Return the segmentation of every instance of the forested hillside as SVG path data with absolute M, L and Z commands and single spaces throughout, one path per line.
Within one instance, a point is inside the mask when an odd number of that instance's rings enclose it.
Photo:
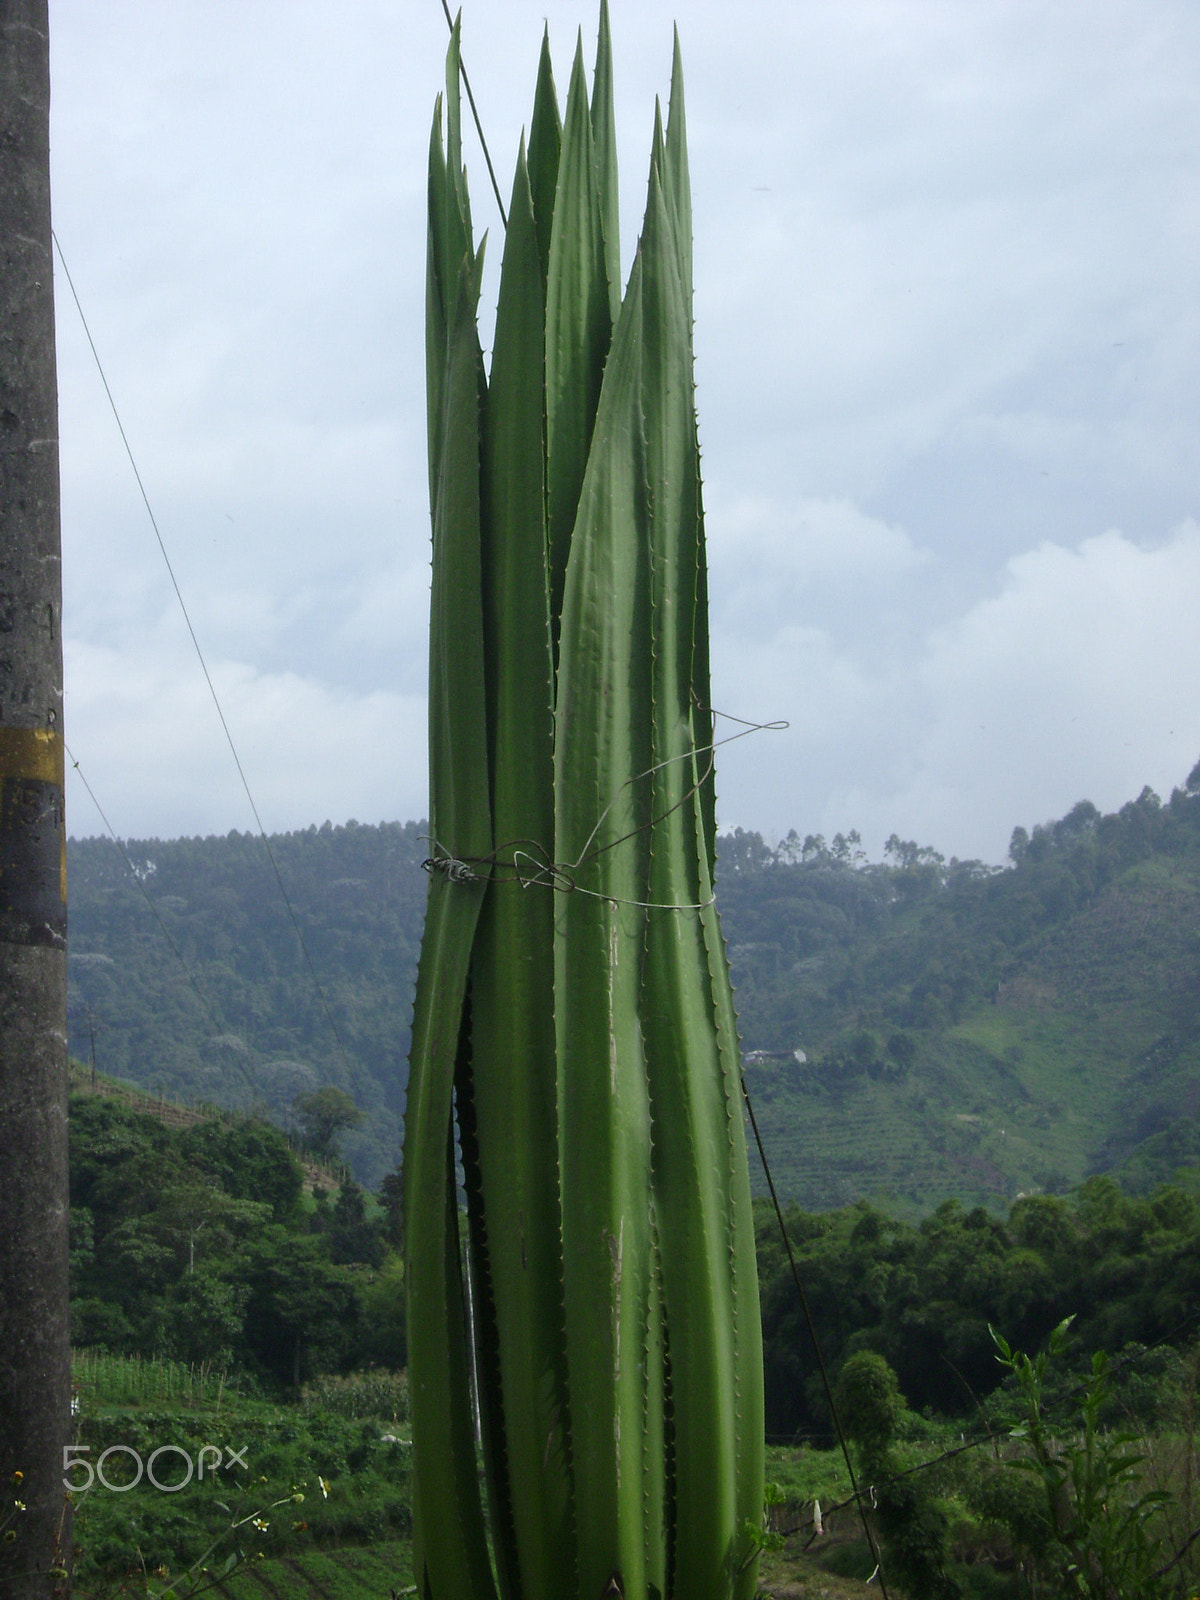
M 279 1131 L 231 1114 L 186 1123 L 169 1109 L 81 1092 L 71 1099 L 71 1271 L 74 1398 L 78 1406 L 74 1483 L 98 1481 L 107 1492 L 76 1497 L 77 1591 L 95 1596 L 125 1592 L 151 1568 L 179 1594 L 194 1592 L 178 1575 L 206 1560 L 233 1520 L 258 1593 L 358 1594 L 331 1556 L 389 1540 L 390 1579 L 360 1592 L 404 1591 L 411 1525 L 404 1296 L 397 1173 L 387 1176 L 377 1198 L 346 1182 L 336 1195 L 305 1193 L 300 1166 Z M 1193 1519 L 1200 1170 L 1137 1200 L 1107 1178 L 1094 1178 L 1067 1196 L 1029 1196 L 995 1212 L 947 1201 L 916 1226 L 864 1201 L 820 1214 L 789 1207 L 786 1229 L 825 1365 L 841 1387 L 854 1366 L 897 1383 L 889 1414 L 902 1440 L 903 1481 L 918 1492 L 905 1523 L 959 1559 L 962 1596 L 1016 1597 L 1014 1550 L 1025 1560 L 1037 1504 L 1017 1495 L 1007 1432 L 1022 1414 L 1020 1395 L 997 1360 L 989 1323 L 1025 1349 L 1039 1349 L 1055 1324 L 1074 1316 L 1073 1335 L 1045 1390 L 1046 1418 L 1056 1430 L 1068 1422 L 1099 1347 L 1115 1357 L 1101 1423 L 1138 1432 L 1178 1503 L 1156 1523 L 1186 1552 Z M 828 1560 L 847 1552 L 833 1503 L 849 1496 L 810 1335 L 772 1208 L 758 1201 L 756 1221 L 771 1476 L 782 1484 L 784 1525 L 810 1530 L 814 1498 L 826 1507 Z M 231 1440 L 219 1482 L 178 1480 L 180 1458 Z M 140 1473 L 165 1443 L 178 1496 Z M 1180 1568 L 1179 1596 L 1195 1593 L 1195 1562 Z M 842 1398 L 842 1420 L 857 1443 L 856 1413 Z M 1040 1571 L 1054 1575 L 1053 1551 L 1040 1544 Z M 820 1574 L 820 1592 L 843 1593 Z M 953 1496 L 953 1521 L 937 1519 Z
M 875 1193 L 903 1212 L 924 1211 L 948 1194 L 986 1202 L 1040 1190 L 1064 1191 L 1094 1172 L 1120 1170 L 1134 1188 L 1145 1189 L 1200 1155 L 1200 764 L 1166 804 L 1148 790 L 1110 816 L 1083 801 L 1058 823 L 1014 831 L 1007 868 L 951 860 L 893 836 L 881 866 L 856 858 L 855 838 L 788 840 L 772 851 L 753 835 L 726 840 L 719 891 L 740 1005 L 749 1084 L 773 1166 L 787 1174 L 788 1193 L 808 1207 L 823 1208 Z
M 948 1195 L 996 1206 L 1022 1192 L 1068 1189 L 1093 1172 L 1114 1170 L 1143 1191 L 1200 1157 L 1200 764 L 1165 803 L 1148 790 L 1110 816 L 1083 801 L 1059 822 L 1015 830 L 1007 866 L 945 860 L 934 848 L 893 837 L 880 864 L 867 861 L 854 832 L 826 840 L 792 835 L 775 848 L 742 831 L 720 840 L 718 897 L 734 970 L 748 1080 L 776 1180 L 786 1198 L 818 1211 L 876 1195 L 902 1214 L 927 1213 Z M 125 843 L 136 876 L 110 839 L 70 842 L 70 1050 L 81 1060 L 177 1099 L 259 1109 L 287 1127 L 296 1095 L 330 1083 L 350 1093 L 367 1120 L 343 1142 L 357 1176 L 372 1186 L 396 1163 L 401 1137 L 410 1005 L 425 893 L 422 824 L 326 826 L 270 840 L 290 913 L 262 841 L 252 836 Z
M 294 1097 L 328 1083 L 347 1091 L 367 1117 L 362 1127 L 345 1138 L 343 1150 L 362 1179 L 373 1184 L 396 1163 L 400 1146 L 411 1002 L 427 882 L 419 864 L 428 851 L 417 824 L 363 827 L 354 822 L 272 837 L 270 857 L 258 836 L 237 833 L 204 839 L 126 841 L 123 852 L 108 838 L 70 841 L 69 1043 L 77 1059 L 173 1099 L 257 1111 L 289 1127 Z
M 98 1095 L 74 1094 L 71 1100 L 71 1264 L 73 1344 L 251 1374 L 272 1392 L 289 1392 L 323 1372 L 401 1368 L 405 1359 L 403 1267 L 400 1258 L 400 1183 L 393 1171 L 375 1199 L 349 1181 L 335 1195 L 304 1193 L 300 1166 L 277 1130 L 234 1116 L 172 1128 L 140 1109 Z M 1194 1335 L 1200 1239 L 1200 1168 L 1144 1199 L 1129 1199 L 1109 1178 L 1095 1177 L 1066 1197 L 1030 1195 L 998 1215 L 947 1201 L 915 1227 L 864 1201 L 820 1214 L 789 1207 L 786 1220 L 823 1354 L 834 1371 L 855 1348 L 875 1349 L 892 1363 L 912 1404 L 945 1416 L 965 1415 L 1002 1380 L 988 1331 L 989 1322 L 1026 1348 L 1038 1348 L 1062 1317 L 1078 1315 L 1079 1351 L 1186 1342 Z M 801 1306 L 772 1210 L 759 1201 L 756 1222 L 771 1436 L 827 1439 L 829 1418 Z
M 73 1343 L 247 1370 L 293 1388 L 312 1373 L 374 1363 L 399 1368 L 405 1359 L 397 1184 L 384 1182 L 384 1204 L 368 1222 L 364 1192 L 348 1181 L 331 1204 L 326 1195 L 304 1202 L 301 1169 L 280 1132 L 248 1119 L 206 1121 L 176 1129 L 119 1102 L 78 1094 L 71 1100 L 71 1290 Z

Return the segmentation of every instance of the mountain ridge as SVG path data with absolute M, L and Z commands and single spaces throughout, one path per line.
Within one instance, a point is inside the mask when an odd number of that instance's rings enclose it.
M 1085 800 L 1057 822 L 1015 831 L 1006 868 L 945 859 L 933 848 L 891 837 L 882 863 L 867 862 L 856 835 L 789 837 L 774 848 L 741 829 L 720 839 L 717 894 L 733 967 L 749 1090 L 783 1196 L 815 1210 L 875 1197 L 909 1214 L 927 1211 L 948 1197 L 997 1206 L 1023 1192 L 1067 1189 L 1093 1172 L 1125 1170 L 1140 1184 L 1166 1177 L 1170 1149 L 1192 1150 L 1200 1112 L 1200 764 L 1165 803 L 1149 790 L 1107 817 Z M 399 1159 L 410 1003 L 425 895 L 423 823 L 347 824 L 273 836 L 270 849 L 292 905 L 285 907 L 261 840 L 252 835 L 125 842 L 132 873 L 111 839 L 70 840 L 70 1051 L 144 1088 L 263 1114 L 288 1127 L 294 1095 L 328 1081 L 354 1095 L 368 1122 L 345 1140 L 345 1156 L 362 1181 L 373 1184 Z

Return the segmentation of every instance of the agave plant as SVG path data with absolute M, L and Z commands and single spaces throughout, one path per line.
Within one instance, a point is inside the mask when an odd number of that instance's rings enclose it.
M 644 226 L 625 292 L 621 294 L 609 19 L 603 6 L 590 100 L 579 46 L 562 119 L 544 39 L 527 149 L 522 140 L 506 224 L 492 360 L 486 372 L 476 323 L 484 247 L 475 245 L 460 141 L 459 28 L 453 30 L 430 149 L 427 317 L 428 414 L 433 550 L 430 663 L 431 879 L 414 1014 L 404 1166 L 416 1581 L 425 1600 L 600 1600 L 606 1596 L 715 1600 L 754 1593 L 753 1535 L 763 1512 L 761 1339 L 735 1022 L 725 951 L 713 898 L 715 827 L 703 524 L 692 373 L 690 196 L 678 40 L 666 127 L 656 112 Z

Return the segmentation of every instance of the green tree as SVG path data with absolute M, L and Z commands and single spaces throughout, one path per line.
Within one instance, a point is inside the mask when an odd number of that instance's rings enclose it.
M 303 1188 L 303 1173 L 282 1132 L 268 1124 L 240 1119 L 230 1122 L 212 1119 L 183 1130 L 179 1145 L 186 1161 L 214 1177 L 230 1197 L 269 1204 L 275 1220 L 283 1220 L 295 1213 Z
M 274 1225 L 265 1229 L 254 1257 L 247 1270 L 246 1340 L 255 1357 L 272 1377 L 295 1390 L 317 1371 L 340 1370 L 350 1363 L 361 1336 L 360 1305 L 355 1269 L 330 1265 L 324 1258 L 319 1240 L 299 1238 Z
M 855 1445 L 864 1469 L 877 1472 L 884 1463 L 886 1453 L 897 1436 L 908 1410 L 895 1373 L 883 1357 L 871 1351 L 862 1351 L 847 1358 L 840 1371 L 835 1390 L 835 1399 L 845 1432 Z
M 1090 1600 L 1161 1600 L 1178 1592 L 1170 1577 L 1162 1541 L 1152 1524 L 1169 1496 L 1167 1491 L 1147 1488 L 1136 1434 L 1110 1432 L 1103 1426 L 1102 1415 L 1109 1392 L 1109 1367 L 1105 1352 L 1095 1353 L 1080 1404 L 1081 1433 L 1051 1426 L 1046 1407 L 1047 1380 L 1052 1366 L 1064 1353 L 1072 1317 L 1056 1327 L 1047 1346 L 1034 1358 L 1012 1349 L 1002 1336 L 992 1331 L 1001 1364 L 1016 1378 L 1026 1417 L 1011 1433 L 1026 1449 L 1021 1464 L 1041 1483 L 1045 1517 L 1063 1554 L 1069 1593 Z
M 330 1156 L 336 1154 L 336 1142 L 342 1134 L 361 1125 L 365 1119 L 364 1114 L 346 1092 L 334 1086 L 326 1085 L 314 1091 L 302 1093 L 296 1096 L 293 1105 L 301 1119 L 307 1144 L 317 1155 Z
M 335 1203 L 329 1230 L 330 1259 L 335 1265 L 357 1263 L 377 1267 L 382 1263 L 387 1247 L 380 1227 L 366 1220 L 364 1191 L 348 1179 L 342 1186 Z
M 362 1313 L 362 1358 L 372 1364 L 391 1369 L 404 1367 L 407 1357 L 406 1310 L 404 1286 L 404 1263 L 401 1253 L 389 1251 L 375 1273 L 361 1291 Z
M 834 1395 L 846 1434 L 855 1447 L 862 1476 L 868 1481 L 883 1546 L 883 1567 L 888 1583 L 898 1580 L 912 1600 L 958 1600 L 962 1589 L 947 1571 L 949 1518 L 934 1496 L 924 1475 L 903 1473 L 903 1463 L 894 1446 L 909 1412 L 894 1372 L 882 1357 L 867 1350 L 848 1357 L 838 1376 Z
M 385 1238 L 390 1248 L 401 1252 L 403 1248 L 403 1179 L 400 1169 L 395 1169 L 385 1175 L 380 1186 L 379 1197 L 385 1215 L 384 1230 Z
M 233 1281 L 210 1262 L 192 1272 L 178 1282 L 166 1301 L 164 1345 L 167 1353 L 178 1360 L 194 1364 L 206 1363 L 218 1369 L 239 1365 L 243 1357 L 244 1316 L 249 1290 L 244 1283 Z

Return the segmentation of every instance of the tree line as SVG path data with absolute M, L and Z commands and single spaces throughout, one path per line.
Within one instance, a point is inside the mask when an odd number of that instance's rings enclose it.
M 203 1102 L 255 1112 L 291 1129 L 296 1098 L 333 1085 L 352 1098 L 366 1120 L 347 1139 L 345 1153 L 361 1180 L 375 1185 L 395 1163 L 400 1147 L 412 995 L 427 880 L 419 865 L 429 850 L 418 823 L 369 826 L 351 822 L 272 836 L 269 853 L 256 835 L 125 842 L 121 848 L 103 838 L 70 841 L 68 867 L 71 883 L 69 1027 L 71 1055 L 99 1070 L 186 1103 Z
M 791 833 L 776 846 L 740 829 L 720 840 L 718 898 L 728 937 L 746 1044 L 749 1049 L 786 1050 L 802 1040 L 815 1043 L 843 1063 L 905 1068 L 904 1047 L 888 1050 L 891 1038 L 952 1024 L 995 994 L 1018 957 L 1099 897 L 1118 877 L 1153 859 L 1193 864 L 1200 849 L 1200 767 L 1200 761 L 1165 803 L 1149 786 L 1114 813 L 1102 814 L 1091 801 L 1080 801 L 1060 820 L 1013 830 L 1005 867 L 946 857 L 932 847 L 891 835 L 880 863 L 868 861 L 856 830 L 833 838 Z M 1181 1024 L 1200 1022 L 1200 986 L 1180 991 Z M 869 1017 L 866 1042 L 859 1017 Z
M 305 1196 L 300 1165 L 279 1130 L 242 1118 L 173 1129 L 116 1102 L 85 1095 L 71 1099 L 71 1225 L 72 1329 L 74 1346 L 226 1366 L 283 1393 L 321 1373 L 403 1366 L 405 1354 L 398 1173 L 390 1173 L 373 1196 L 348 1179 L 334 1199 Z M 915 1411 L 973 1421 L 1002 1378 L 989 1324 L 1022 1349 L 1038 1349 L 1064 1318 L 1075 1314 L 1079 1351 L 1137 1352 L 1161 1343 L 1166 1352 L 1196 1339 L 1200 1306 L 1200 1170 L 1190 1169 L 1144 1198 L 1127 1195 L 1109 1178 L 1095 1176 L 1071 1194 L 1023 1196 L 1002 1216 L 949 1201 L 919 1223 L 906 1222 L 865 1201 L 826 1214 L 787 1208 L 785 1220 L 825 1364 L 835 1374 L 850 1356 L 868 1350 L 887 1360 Z M 773 1212 L 759 1201 L 756 1215 L 769 1437 L 829 1444 L 832 1424 L 810 1333 Z M 1166 1354 L 1135 1367 L 1151 1393 Z
M 71 1280 L 73 1344 L 241 1370 L 269 1385 L 291 1389 L 318 1372 L 402 1366 L 405 1356 L 398 1176 L 387 1176 L 375 1201 L 348 1178 L 334 1199 L 305 1196 L 302 1169 L 281 1131 L 247 1119 L 206 1121 L 174 1129 L 116 1102 L 82 1094 L 71 1099 Z
M 948 1200 L 918 1224 L 902 1221 L 866 1201 L 822 1215 L 789 1208 L 785 1220 L 822 1356 L 833 1373 L 850 1357 L 867 1350 L 883 1358 L 894 1371 L 909 1405 L 926 1415 L 980 1422 L 1003 1377 L 990 1329 L 996 1328 L 1018 1349 L 1038 1350 L 1062 1321 L 1072 1316 L 1080 1358 L 1102 1349 L 1119 1360 L 1155 1347 L 1168 1351 L 1196 1342 L 1200 1327 L 1200 1169 L 1187 1169 L 1146 1197 L 1129 1196 L 1108 1176 L 1094 1176 L 1067 1196 L 1033 1195 L 1017 1199 L 1003 1216 Z M 807 1321 L 773 1213 L 762 1208 L 757 1221 L 769 1435 L 777 1438 L 832 1442 L 832 1422 Z M 1151 1394 L 1169 1356 L 1161 1354 L 1134 1365 Z
M 775 1055 L 747 1078 L 763 1114 L 776 1178 L 786 1196 L 816 1208 L 887 1191 L 916 1215 L 949 1192 L 997 1203 L 1025 1188 L 1065 1189 L 1087 1173 L 1138 1160 L 1150 1185 L 1173 1170 L 1133 1147 L 1175 1128 L 1174 1145 L 1188 1144 L 1188 1086 L 1200 1064 L 1200 969 L 1189 908 L 1200 894 L 1200 763 L 1166 801 L 1148 790 L 1108 816 L 1083 800 L 1058 821 L 1014 830 L 1006 867 L 945 858 L 933 847 L 892 835 L 879 862 L 868 861 L 858 834 L 790 836 L 774 846 L 741 829 L 719 838 L 717 896 L 731 957 L 744 1050 Z M 400 1154 L 413 983 L 427 886 L 424 824 L 347 825 L 275 836 L 270 843 L 305 945 L 301 946 L 260 838 L 235 833 L 222 838 L 125 842 L 130 867 L 110 839 L 71 841 L 70 1033 L 73 1056 L 174 1099 L 238 1107 L 297 1130 L 297 1098 L 334 1086 L 352 1099 L 365 1118 L 342 1142 L 358 1182 L 377 1187 Z M 1049 1042 L 1006 1001 L 1023 988 L 1054 993 L 1061 1030 Z M 863 1113 L 885 1117 L 897 1158 L 875 1137 L 838 1144 Z M 1093 1067 L 1098 1044 L 1112 1057 L 1113 1091 L 1101 1097 Z M 1056 1130 L 1087 1126 L 1073 1144 Z

